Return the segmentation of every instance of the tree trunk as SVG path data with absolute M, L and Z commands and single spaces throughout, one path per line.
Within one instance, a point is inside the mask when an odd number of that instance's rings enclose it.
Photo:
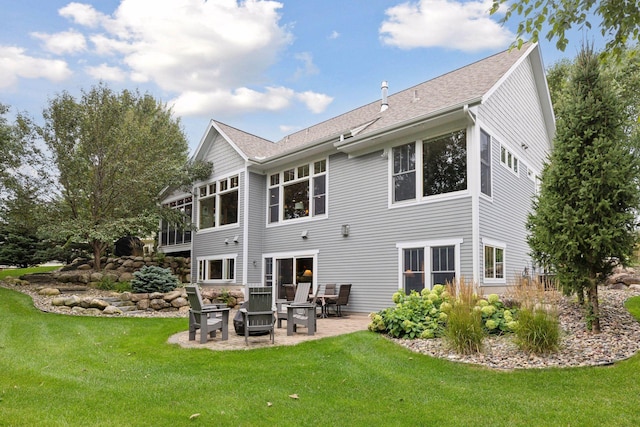
M 595 333 L 601 333 L 600 325 L 599 306 L 598 296 L 597 283 L 594 279 L 588 289 L 588 299 L 587 326 L 591 325 L 590 330 Z
M 96 271 L 100 271 L 101 269 L 101 260 L 102 250 L 103 246 L 101 242 L 96 241 L 92 241 L 91 245 L 93 249 L 94 261 L 94 270 Z

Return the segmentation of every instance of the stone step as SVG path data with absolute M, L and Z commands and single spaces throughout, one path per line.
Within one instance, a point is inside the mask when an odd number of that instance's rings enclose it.
M 137 305 L 131 301 L 126 301 L 121 299 L 117 297 L 102 297 L 100 299 L 108 303 L 121 309 L 121 310 L 125 307 L 134 307 Z

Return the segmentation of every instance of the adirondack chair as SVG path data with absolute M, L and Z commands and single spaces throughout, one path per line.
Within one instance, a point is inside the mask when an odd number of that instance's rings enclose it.
M 282 327 L 282 320 L 287 320 L 287 305 L 294 303 L 304 303 L 308 302 L 309 291 L 310 289 L 311 283 L 307 282 L 303 282 L 298 284 L 293 302 L 292 301 L 280 300 L 276 301 L 277 311 L 277 327 L 280 328 Z
M 201 295 L 200 290 L 198 286 L 185 286 L 190 305 L 189 318 L 189 340 L 195 340 L 196 330 L 200 329 L 200 343 L 206 343 L 209 337 L 215 338 L 216 331 L 220 330 L 222 335 L 221 340 L 228 340 L 228 334 L 229 308 L 218 308 L 218 305 L 212 304 L 204 305 Z
M 311 302 L 295 303 L 289 304 L 287 311 L 287 335 L 293 335 L 293 333 L 297 331 L 298 326 L 307 327 L 307 335 L 314 335 L 317 329 L 316 314 L 317 305 L 315 304 L 319 289 L 318 287 Z
M 243 317 L 245 342 L 248 346 L 248 338 L 251 332 L 260 331 L 269 331 L 272 344 L 274 343 L 274 330 L 275 318 L 272 307 L 272 287 L 250 287 L 248 290 L 248 295 L 247 308 L 239 309 Z
M 337 316 L 342 316 L 341 306 L 348 305 L 350 292 L 352 284 L 340 284 L 338 292 L 338 296 L 335 300 L 326 302 L 328 306 L 334 305 L 335 307 Z

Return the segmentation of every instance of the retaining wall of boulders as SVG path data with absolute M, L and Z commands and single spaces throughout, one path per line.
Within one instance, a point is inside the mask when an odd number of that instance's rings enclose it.
M 89 285 L 94 287 L 106 278 L 113 282 L 129 282 L 134 278 L 133 273 L 146 266 L 158 266 L 169 269 L 173 275 L 177 277 L 181 283 L 189 283 L 191 278 L 190 271 L 190 257 L 176 257 L 166 256 L 161 258 L 153 257 L 123 256 L 118 258 L 106 257 L 101 258 L 101 271 L 94 271 L 94 261 L 90 259 L 78 258 L 54 272 L 27 275 L 29 276 L 24 278 L 33 284 L 40 283 L 44 284 L 55 282 L 68 284 Z
M 134 293 L 128 292 L 118 293 L 112 292 L 105 296 L 82 296 L 75 293 L 64 295 L 60 289 L 53 287 L 45 287 L 38 291 L 39 295 L 51 297 L 51 305 L 61 312 L 68 312 L 72 314 L 96 315 L 103 314 L 116 315 L 125 313 L 136 314 L 143 312 L 174 312 L 187 313 L 190 307 L 184 287 L 165 293 Z M 209 304 L 213 303 L 224 304 L 231 308 L 239 306 L 244 300 L 244 294 L 240 291 L 222 291 L 211 289 L 202 289 L 203 304 Z

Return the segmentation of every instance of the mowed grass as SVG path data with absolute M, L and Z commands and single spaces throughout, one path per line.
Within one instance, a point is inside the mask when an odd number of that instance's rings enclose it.
M 36 266 L 38 267 L 20 268 L 11 268 L 0 270 L 0 281 L 8 277 L 13 277 L 17 278 L 25 274 L 39 273 L 43 273 L 59 269 L 59 266 Z
M 186 349 L 166 343 L 169 336 L 187 328 L 187 319 L 99 318 L 65 316 L 38 312 L 27 295 L 0 287 L 0 426 L 312 426 L 474 426 L 625 426 L 640 425 L 637 397 L 640 393 L 640 356 L 606 367 L 515 371 L 502 372 L 435 359 L 408 351 L 377 334 L 366 331 L 284 347 L 218 352 L 202 349 Z M 637 317 L 640 313 L 640 297 L 627 305 Z

